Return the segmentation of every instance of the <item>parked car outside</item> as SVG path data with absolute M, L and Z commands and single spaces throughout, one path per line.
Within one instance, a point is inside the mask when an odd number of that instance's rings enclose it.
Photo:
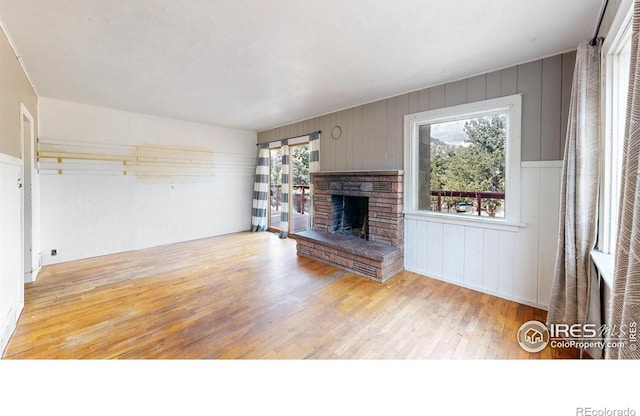
M 456 212 L 461 213 L 469 212 L 473 207 L 473 205 L 469 203 L 463 202 L 456 204 Z

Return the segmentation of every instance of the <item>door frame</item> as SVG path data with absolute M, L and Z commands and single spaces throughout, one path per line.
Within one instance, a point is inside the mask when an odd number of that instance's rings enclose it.
M 39 223 L 33 219 L 40 214 L 35 201 L 39 201 L 33 190 L 39 189 L 39 179 L 36 167 L 36 160 L 37 144 L 35 132 L 35 120 L 26 106 L 21 101 L 20 106 L 20 130 L 22 169 L 23 186 L 22 211 L 23 237 L 23 267 L 24 283 L 29 283 L 35 281 L 42 265 L 41 254 L 39 248 Z M 26 127 L 28 122 L 28 132 Z
M 271 166 L 271 151 L 278 150 L 282 147 L 279 145 L 273 147 L 271 142 L 269 149 L 269 201 L 267 207 L 268 208 L 267 215 L 267 230 L 271 232 L 277 233 L 281 231 L 280 229 L 272 226 L 271 223 Z
M 279 228 L 272 227 L 270 223 L 271 219 L 271 203 L 270 199 L 271 183 L 271 158 L 269 158 L 269 199 L 267 216 L 268 220 L 268 230 L 272 232 L 281 232 Z M 289 148 L 301 145 L 308 144 L 310 145 L 310 135 L 303 135 L 288 140 L 288 144 Z M 293 231 L 293 211 L 292 209 L 293 205 L 292 200 L 289 203 L 289 229 L 287 233 L 289 237 L 295 238 L 295 234 Z M 269 142 L 269 152 L 276 150 L 281 148 L 281 141 Z M 293 164 L 289 163 L 289 172 L 290 178 L 293 178 Z M 292 195 L 293 188 L 291 179 L 289 184 L 289 195 Z
M 302 138 L 307 140 L 297 141 L 293 144 L 289 144 L 290 152 L 290 169 L 289 173 L 290 177 L 289 190 L 289 195 L 291 195 L 289 206 L 289 219 L 290 217 L 288 235 L 292 237 L 292 238 L 296 238 L 295 229 L 294 231 L 295 222 L 294 213 L 293 190 L 293 164 L 292 149 L 299 146 L 308 145 L 309 147 L 309 154 L 310 152 L 310 145 L 309 136 L 305 136 Z M 311 173 L 309 171 L 309 176 Z M 309 197 L 311 197 L 309 192 Z

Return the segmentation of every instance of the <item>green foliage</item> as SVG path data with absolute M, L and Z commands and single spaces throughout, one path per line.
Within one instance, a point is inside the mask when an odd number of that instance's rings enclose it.
M 282 162 L 281 154 L 280 149 L 274 149 L 270 151 L 270 178 L 272 186 L 275 186 L 281 184 Z
M 291 160 L 293 167 L 293 178 L 292 185 L 309 185 L 309 144 L 295 146 L 290 148 L 291 154 Z
M 470 119 L 464 124 L 464 131 L 466 138 L 463 145 L 456 146 L 447 144 L 436 138 L 431 138 L 430 175 L 430 190 L 467 191 L 504 192 L 505 180 L 505 154 L 506 122 L 504 114 Z M 500 201 L 491 201 L 487 201 L 489 212 L 495 212 L 495 205 L 499 205 Z
M 292 185 L 310 185 L 309 174 L 309 144 L 304 145 L 292 146 L 289 148 L 290 154 L 290 162 L 292 165 L 293 170 Z M 271 182 L 273 185 L 277 185 L 281 184 L 282 163 L 281 153 L 279 149 L 271 150 Z
M 447 182 L 448 170 L 448 163 L 453 156 L 452 146 L 450 146 L 436 138 L 431 138 L 431 152 L 430 167 L 431 171 L 430 180 L 430 185 L 431 189 L 441 190 L 445 188 Z

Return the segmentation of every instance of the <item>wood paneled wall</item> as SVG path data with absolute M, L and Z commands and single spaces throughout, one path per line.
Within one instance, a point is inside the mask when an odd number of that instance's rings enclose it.
M 407 114 L 515 94 L 522 93 L 522 161 L 562 160 L 575 57 L 575 51 L 551 57 L 462 80 L 416 91 L 299 122 L 259 133 L 258 143 L 269 142 L 321 130 L 321 171 L 364 169 L 403 169 L 403 117 Z M 342 136 L 337 140 L 331 139 L 331 131 L 336 124 L 342 128 Z

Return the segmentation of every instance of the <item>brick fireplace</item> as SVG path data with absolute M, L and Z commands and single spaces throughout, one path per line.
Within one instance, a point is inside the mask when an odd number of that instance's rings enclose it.
M 311 230 L 296 234 L 298 254 L 316 259 L 377 281 L 383 282 L 403 268 L 403 170 L 391 170 L 389 171 L 353 171 L 319 172 L 313 173 L 314 220 Z

